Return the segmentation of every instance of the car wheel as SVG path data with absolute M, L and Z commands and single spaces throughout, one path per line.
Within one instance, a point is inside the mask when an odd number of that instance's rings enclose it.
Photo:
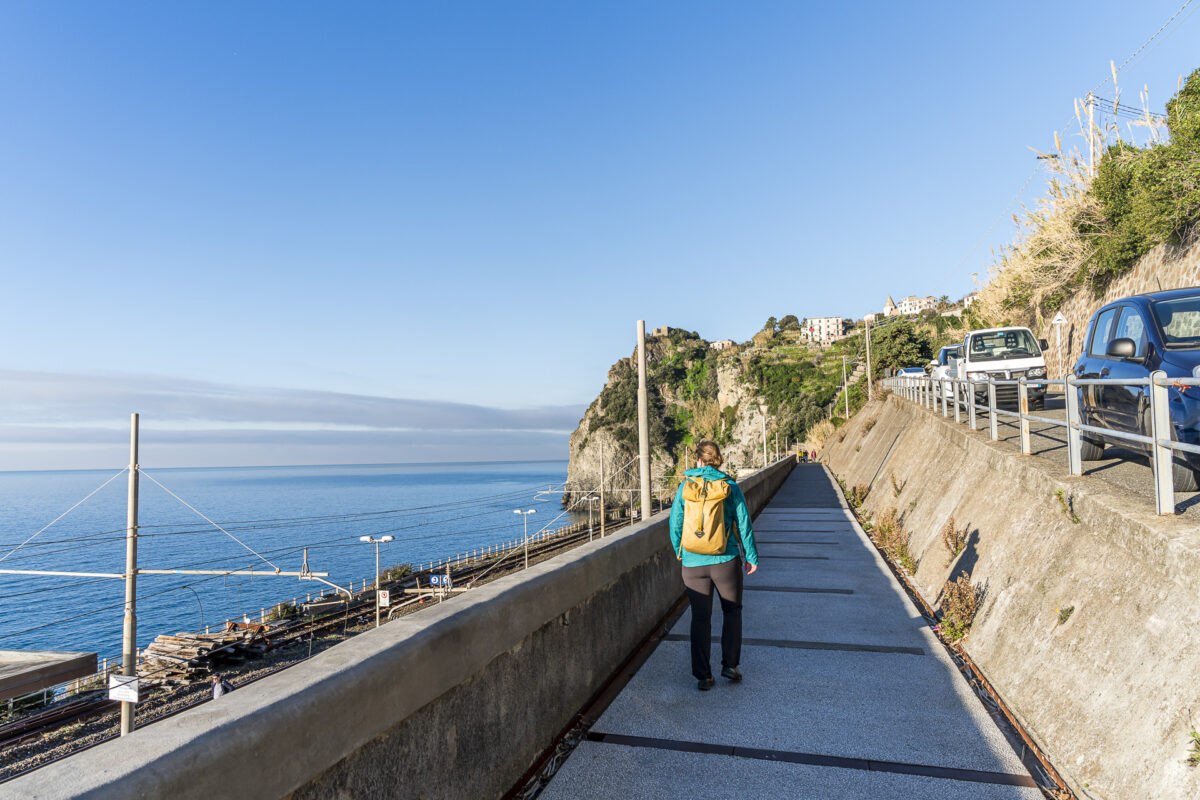
M 1185 465 L 1178 462 L 1172 462 L 1172 474 L 1173 488 L 1175 492 L 1195 492 L 1200 490 L 1200 482 L 1197 478 L 1197 473 L 1193 470 Z
M 1043 396 L 1029 401 L 1029 406 L 1030 410 L 1034 410 L 1041 411 L 1045 409 L 1045 398 Z
M 1102 459 L 1105 445 L 1102 441 L 1092 440 L 1085 438 L 1081 438 L 1080 455 L 1081 461 L 1097 461 Z

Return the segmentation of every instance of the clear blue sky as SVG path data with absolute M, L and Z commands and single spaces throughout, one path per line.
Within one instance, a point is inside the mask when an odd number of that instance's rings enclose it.
M 128 405 L 190 429 L 281 428 L 265 399 L 290 390 L 293 405 L 314 394 L 472 404 L 486 411 L 548 407 L 545 424 L 491 419 L 489 431 L 518 432 L 489 446 L 521 454 L 565 455 L 563 434 L 601 387 L 609 364 L 632 349 L 635 319 L 698 330 L 707 338 L 747 339 L 769 315 L 861 315 L 880 306 L 886 294 L 963 294 L 1014 228 L 1007 218 L 984 237 L 1036 163 L 1029 147 L 1049 149 L 1073 105 L 1175 13 L 1183 0 L 1107 3 L 806 4 L 793 2 L 91 3 L 7 0 L 0 24 L 0 383 L 0 411 L 23 432 L 0 431 L 0 467 L 106 465 L 112 458 L 72 448 L 71 433 L 49 449 L 33 441 L 35 426 L 123 426 Z M 1148 83 L 1157 109 L 1200 62 L 1200 0 L 1120 75 L 1126 100 Z M 229 464 L 317 458 L 311 453 L 162 450 L 164 461 Z M 379 457 L 335 438 L 325 442 L 324 461 L 415 460 L 462 455 L 458 445 Z M 164 395 L 259 400 L 260 411 L 243 416 L 159 402 Z M 400 401 L 384 428 L 462 434 L 475 423 L 425 421 Z M 368 423 L 324 406 L 295 424 L 316 431 Z M 90 405 L 86 383 L 99 375 L 125 404 Z M 79 378 L 71 391 L 51 392 L 62 376 Z

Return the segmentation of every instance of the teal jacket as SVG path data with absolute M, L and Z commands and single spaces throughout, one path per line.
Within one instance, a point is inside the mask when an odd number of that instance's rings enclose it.
M 746 561 L 757 566 L 758 559 L 749 512 L 743 493 L 734 480 L 714 467 L 707 466 L 700 468 L 687 470 L 684 475 L 713 480 L 727 479 L 731 490 L 724 504 L 725 527 L 729 537 L 725 553 L 714 555 L 703 555 L 682 551 L 682 563 L 686 568 L 724 563 L 739 556 L 739 541 Z M 669 529 L 674 552 L 680 553 L 685 502 L 682 497 L 682 483 L 676 494 L 670 514 Z M 734 527 L 735 519 L 737 524 L 736 533 Z

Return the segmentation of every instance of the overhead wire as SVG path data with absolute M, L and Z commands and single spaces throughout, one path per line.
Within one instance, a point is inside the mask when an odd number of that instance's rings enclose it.
M 0 558 L 0 562 L 4 561 L 35 538 L 81 505 L 104 488 L 115 479 L 126 472 L 129 468 L 123 468 L 87 495 L 44 526 L 10 551 Z
M 980 245 L 988 238 L 1002 220 L 1009 215 L 1014 206 L 1038 172 L 1040 167 L 1036 166 L 1018 191 L 988 228 L 984 235 L 979 238 L 967 253 L 943 280 L 938 285 L 940 289 L 947 281 L 957 273 Z M 1097 91 L 1113 80 L 1123 69 L 1129 65 L 1153 42 L 1195 1 L 1186 0 L 1170 18 L 1118 66 L 1114 66 L 1112 72 L 1086 94 L 1094 96 Z M 1070 127 L 1070 121 L 1075 117 L 1073 113 L 1062 128 Z

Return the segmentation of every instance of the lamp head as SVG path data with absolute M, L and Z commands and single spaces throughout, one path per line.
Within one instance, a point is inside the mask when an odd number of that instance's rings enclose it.
M 381 543 L 385 543 L 390 542 L 394 540 L 393 536 L 388 535 L 383 537 L 379 540 Z
M 368 536 L 362 536 L 360 537 L 360 541 L 364 542 L 369 543 L 373 541 L 371 536 L 367 535 Z

